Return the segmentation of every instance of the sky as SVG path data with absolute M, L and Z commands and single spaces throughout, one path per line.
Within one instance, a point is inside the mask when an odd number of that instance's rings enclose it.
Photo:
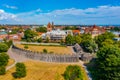
M 85 24 L 90 24 L 90 25 L 94 24 L 103 25 L 116 24 L 120 24 L 120 0 L 0 0 L 0 24 L 46 24 L 49 22 L 53 22 L 56 24 L 78 24 L 76 25 L 80 24 L 84 25 Z

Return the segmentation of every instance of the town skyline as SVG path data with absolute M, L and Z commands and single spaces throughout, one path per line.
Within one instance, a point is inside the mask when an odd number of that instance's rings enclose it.
M 55 22 L 55 24 L 59 24 L 63 25 L 65 24 L 69 25 L 73 24 L 80 25 L 78 24 L 87 25 L 94 25 L 92 24 L 101 25 L 119 25 L 120 23 L 119 18 L 120 20 L 120 1 L 118 0 L 110 0 L 106 1 L 106 0 L 99 1 L 93 0 L 91 3 L 91 0 L 79 1 L 69 0 L 63 1 L 65 0 L 56 0 L 58 1 L 53 0 L 45 1 L 41 1 L 37 0 L 33 2 L 32 0 L 29 0 L 29 3 L 28 0 L 24 1 L 18 0 L 17 1 L 13 0 L 3 0 L 5 1 L 1 1 L 0 6 L 0 24 L 40 24 L 46 24 L 49 22 Z

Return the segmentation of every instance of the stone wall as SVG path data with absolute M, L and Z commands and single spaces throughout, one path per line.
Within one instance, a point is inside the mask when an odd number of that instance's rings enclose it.
M 46 53 L 34 52 L 32 51 L 19 48 L 13 45 L 12 47 L 12 51 L 19 55 L 21 55 L 34 60 L 38 60 L 48 62 L 78 62 L 79 61 L 79 57 L 76 55 L 66 55 L 54 54 Z

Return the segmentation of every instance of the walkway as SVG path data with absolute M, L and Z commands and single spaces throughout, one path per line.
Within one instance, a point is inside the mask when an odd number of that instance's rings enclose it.
M 91 74 L 90 73 L 87 68 L 87 66 L 85 66 L 83 61 L 80 60 L 79 63 L 81 64 L 88 76 L 88 79 L 91 80 L 92 80 Z
M 10 47 L 7 53 L 8 54 L 10 58 L 15 60 L 14 64 L 11 65 L 6 68 L 6 70 L 8 70 L 15 66 L 15 64 L 19 62 L 23 62 L 27 60 L 28 59 L 15 53 L 11 51 L 11 49 Z

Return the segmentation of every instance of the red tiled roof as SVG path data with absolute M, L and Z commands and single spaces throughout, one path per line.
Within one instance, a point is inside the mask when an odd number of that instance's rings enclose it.
M 80 31 L 78 30 L 72 30 L 73 33 L 80 33 Z
M 41 35 L 45 32 L 39 32 L 36 34 Z
M 85 31 L 85 33 L 89 33 L 96 30 L 98 31 L 105 32 L 105 29 L 97 26 L 95 24 L 94 26 L 86 28 Z

